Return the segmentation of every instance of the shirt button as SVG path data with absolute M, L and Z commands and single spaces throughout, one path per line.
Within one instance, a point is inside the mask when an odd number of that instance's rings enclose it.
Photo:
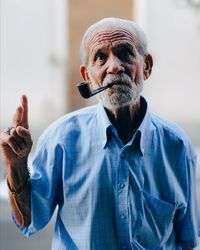
M 121 155 L 122 160 L 124 157 L 125 159 L 125 154 L 123 152 Z
M 122 221 L 124 218 L 125 220 L 125 215 L 123 213 L 121 216 Z
M 124 182 L 123 184 L 122 182 L 119 186 L 120 189 L 123 189 L 125 186 Z

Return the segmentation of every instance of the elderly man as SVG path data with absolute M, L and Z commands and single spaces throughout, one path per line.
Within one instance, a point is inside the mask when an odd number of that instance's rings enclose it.
M 147 50 L 147 43 L 144 32 L 132 21 L 115 18 L 105 18 L 94 24 L 86 31 L 81 44 L 81 51 L 82 65 L 79 69 L 84 80 L 88 82 L 93 90 L 110 84 L 110 88 L 98 94 L 99 104 L 87 107 L 69 114 L 61 118 L 48 127 L 39 140 L 32 165 L 33 172 L 30 178 L 27 163 L 28 155 L 31 149 L 32 142 L 30 133 L 28 129 L 28 110 L 27 99 L 24 95 L 13 119 L 13 127 L 5 130 L 1 135 L 1 147 L 6 165 L 8 186 L 10 190 L 10 199 L 14 219 L 24 234 L 28 236 L 43 228 L 49 221 L 56 207 L 58 207 L 56 223 L 52 245 L 52 249 L 88 250 L 147 249 L 155 250 L 159 249 L 166 250 L 192 249 L 197 245 L 198 231 L 198 218 L 195 189 L 195 171 L 196 157 L 191 144 L 182 130 L 172 123 L 163 120 L 150 112 L 146 101 L 141 95 L 144 80 L 148 79 L 151 74 L 153 63 L 152 57 Z

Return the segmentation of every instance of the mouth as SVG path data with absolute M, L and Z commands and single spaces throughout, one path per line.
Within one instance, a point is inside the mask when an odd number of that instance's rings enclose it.
M 109 84 L 111 87 L 109 88 L 115 89 L 121 87 L 126 87 L 131 88 L 132 84 L 132 81 L 130 77 L 126 75 L 122 74 L 124 75 L 119 76 L 117 75 L 109 76 L 106 78 L 104 84 L 103 82 L 103 86 L 105 86 Z
M 115 83 L 114 83 L 112 87 L 110 87 L 107 91 L 109 92 L 107 92 L 109 96 L 117 94 L 117 95 L 120 94 L 124 94 L 130 91 L 131 87 L 130 84 L 125 83 L 121 83 L 117 82 Z
M 111 85 L 112 83 L 112 87 L 110 88 L 116 89 L 120 88 L 121 86 L 121 88 L 126 87 L 131 88 L 131 87 L 130 83 L 124 82 L 112 82 Z

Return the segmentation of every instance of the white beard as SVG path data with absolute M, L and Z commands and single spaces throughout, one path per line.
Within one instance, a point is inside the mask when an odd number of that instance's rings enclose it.
M 101 101 L 104 107 L 111 110 L 121 108 L 126 106 L 133 105 L 139 100 L 143 87 L 143 78 L 141 75 L 137 82 L 137 83 L 131 81 L 131 79 L 127 74 L 123 73 L 119 74 L 107 75 L 104 80 L 103 82 L 103 86 L 105 86 L 109 83 L 118 83 L 112 86 L 112 90 L 108 89 L 102 92 L 97 95 L 97 99 Z M 90 77 L 93 88 L 95 89 L 99 87 L 93 80 L 91 77 Z

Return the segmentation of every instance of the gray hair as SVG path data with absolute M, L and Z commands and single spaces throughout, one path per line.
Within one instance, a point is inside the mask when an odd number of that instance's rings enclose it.
M 106 26 L 107 27 L 114 27 L 112 28 L 118 27 L 127 29 L 132 32 L 133 32 L 137 39 L 137 45 L 139 53 L 143 56 L 147 54 L 148 54 L 147 47 L 148 45 L 146 36 L 144 32 L 136 22 L 129 20 L 122 19 L 118 18 L 110 17 L 108 18 L 104 18 L 90 26 L 86 31 L 82 39 L 80 47 L 80 54 L 81 60 L 84 65 L 88 65 L 88 55 L 87 46 L 88 40 L 93 33 L 98 30 L 104 30 Z

